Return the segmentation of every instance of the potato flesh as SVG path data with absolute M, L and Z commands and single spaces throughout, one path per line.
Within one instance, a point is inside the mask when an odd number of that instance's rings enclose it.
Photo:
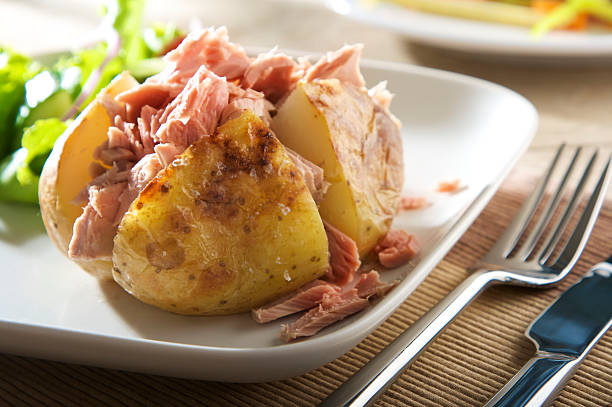
M 73 204 L 73 200 L 91 179 L 89 172 L 89 166 L 93 160 L 93 151 L 107 139 L 107 134 L 111 121 L 105 109 L 97 97 L 72 123 L 55 144 L 52 152 L 46 162 L 42 172 L 39 187 L 39 199 L 42 217 L 49 235 L 61 252 L 67 255 L 68 246 L 72 236 L 73 224 L 83 210 L 81 206 Z M 84 269 L 99 278 L 111 279 L 112 263 L 107 260 L 74 260 Z M 137 81 L 126 72 L 117 76 L 100 94 L 114 96 L 137 85 Z
M 102 105 L 97 98 L 88 107 L 76 120 L 74 125 L 67 130 L 70 134 L 64 144 L 58 167 L 57 189 L 59 209 L 63 211 L 74 221 L 82 212 L 82 208 L 72 202 L 77 195 L 91 180 L 88 169 L 89 165 L 94 161 L 93 156 L 94 150 L 104 142 L 107 138 L 108 129 L 111 124 L 111 119 Z M 137 85 L 139 83 L 127 73 L 122 73 L 101 92 L 110 96 L 115 96 Z
M 113 251 L 114 278 L 123 288 L 145 302 L 176 313 L 204 315 L 226 314 L 251 310 L 324 274 L 328 267 L 328 242 L 317 208 L 303 180 L 282 146 L 257 117 L 249 111 L 220 127 L 216 135 L 204 138 L 189 148 L 154 179 L 133 203 L 120 224 Z
M 323 219 L 329 222 L 355 240 L 361 255 L 366 255 L 388 231 L 399 200 L 399 195 L 403 181 L 403 165 L 401 161 L 401 141 L 398 133 L 388 140 L 378 137 L 377 114 L 373 103 L 365 91 L 332 79 L 309 83 L 301 82 L 283 104 L 273 120 L 272 127 L 282 143 L 323 168 L 326 179 L 331 185 L 320 205 L 320 212 Z

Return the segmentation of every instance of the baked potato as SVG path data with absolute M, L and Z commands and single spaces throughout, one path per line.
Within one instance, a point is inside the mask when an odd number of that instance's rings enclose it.
M 259 118 L 246 110 L 241 116 L 222 125 L 212 137 L 203 137 L 157 175 L 140 194 L 123 218 L 114 241 L 113 258 L 113 278 L 126 290 L 144 302 L 176 313 L 205 315 L 238 313 L 259 306 L 324 274 L 328 267 L 328 242 L 317 208 L 300 174 L 280 143 Z
M 191 34 L 166 59 L 168 68 L 139 85 L 127 72 L 117 77 L 63 134 L 44 167 L 39 187 L 42 215 L 50 237 L 64 254 L 98 277 L 114 279 L 124 290 L 146 303 L 176 313 L 190 315 L 222 315 L 247 311 L 264 305 L 326 274 L 334 283 L 332 269 L 356 273 L 360 255 L 365 256 L 387 232 L 399 200 L 403 176 L 400 130 L 384 103 L 369 94 L 358 71 L 359 46 L 345 47 L 313 65 L 269 52 L 252 60 L 241 48 L 228 42 L 225 29 L 210 29 Z M 87 195 L 84 207 L 76 202 Z M 331 74 L 345 79 L 328 79 Z
M 94 150 L 107 139 L 107 133 L 111 120 L 101 101 L 104 95 L 113 96 L 139 85 L 137 81 L 126 72 L 119 75 L 103 90 L 93 102 L 89 104 L 58 140 L 44 166 L 39 183 L 39 199 L 42 216 L 49 236 L 62 253 L 67 254 L 75 220 L 82 214 L 82 207 L 74 203 L 73 199 L 83 190 L 91 179 L 88 168 L 94 160 Z M 111 279 L 112 262 L 106 260 L 85 260 L 73 259 L 84 269 L 100 278 Z
M 320 205 L 320 213 L 323 219 L 341 230 L 355 241 L 361 256 L 367 254 L 388 231 L 398 205 L 403 181 L 403 160 L 399 128 L 393 123 L 390 114 L 374 102 L 366 90 L 334 79 L 327 79 L 313 82 L 301 81 L 280 108 L 272 123 L 272 127 L 281 142 L 315 164 L 323 168 L 325 177 L 330 186 Z

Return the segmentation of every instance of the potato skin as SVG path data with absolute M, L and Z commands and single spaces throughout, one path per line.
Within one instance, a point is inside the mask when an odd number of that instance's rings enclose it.
M 317 208 L 301 176 L 277 139 L 253 113 L 246 111 L 239 117 L 221 126 L 213 136 L 205 137 L 190 147 L 146 187 L 132 204 L 122 221 L 114 242 L 113 259 L 114 265 L 113 278 L 126 290 L 144 302 L 180 314 L 213 315 L 243 312 L 259 306 L 324 274 L 328 267 L 328 242 Z

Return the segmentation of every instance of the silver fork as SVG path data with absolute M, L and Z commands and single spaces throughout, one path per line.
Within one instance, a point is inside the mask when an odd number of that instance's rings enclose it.
M 558 150 L 550 166 L 494 247 L 484 256 L 473 273 L 435 306 L 418 320 L 320 404 L 320 407 L 361 406 L 371 405 L 378 395 L 382 393 L 451 321 L 484 289 L 493 285 L 506 284 L 536 287 L 545 287 L 557 283 L 567 275 L 575 264 L 583 251 L 604 199 L 607 186 L 612 175 L 611 158 L 609 157 L 596 186 L 571 235 L 563 247 L 557 247 L 563 233 L 575 211 L 598 154 L 594 152 L 584 170 L 563 214 L 553 225 L 549 225 L 560 202 L 566 185 L 575 167 L 582 148 L 577 149 L 558 187 L 542 210 L 542 214 L 528 234 L 526 230 L 540 203 L 563 150 L 564 144 Z M 547 229 L 554 231 L 543 244 L 536 245 Z M 523 244 L 517 246 L 524 234 Z M 559 256 L 551 256 L 559 251 Z

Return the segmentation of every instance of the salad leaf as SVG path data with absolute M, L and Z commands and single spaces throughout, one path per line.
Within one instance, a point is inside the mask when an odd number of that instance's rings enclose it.
M 0 164 L 0 200 L 27 203 L 38 203 L 38 184 L 42 168 L 51 151 L 56 140 L 67 129 L 67 123 L 55 118 L 36 121 L 31 127 L 25 130 L 22 140 L 22 147 L 6 157 Z
M 107 43 L 101 43 L 92 48 L 81 50 L 61 59 L 53 66 L 53 70 L 62 73 L 62 77 L 68 77 L 73 76 L 76 80 L 71 90 L 68 85 L 63 85 L 64 88 L 68 88 L 75 99 L 81 92 L 86 82 L 94 70 L 98 69 L 106 57 L 107 53 Z M 114 77 L 125 69 L 124 64 L 119 58 L 114 58 L 107 63 L 102 71 L 99 81 L 96 86 L 80 106 L 81 109 L 91 102 L 99 91 L 109 83 Z
M 112 21 L 112 25 L 119 35 L 121 40 L 121 48 L 120 55 L 124 60 L 127 66 L 136 61 L 149 57 L 146 45 L 142 35 L 143 28 L 144 0 L 112 0 L 107 3 L 107 18 Z
M 23 184 L 18 180 L 17 175 L 18 170 L 23 166 L 27 150 L 22 148 L 15 151 L 11 154 L 5 157 L 0 163 L 0 201 L 18 202 L 25 203 L 34 203 L 38 202 L 38 182 L 34 182 L 34 178 L 27 183 Z
M 10 148 L 14 143 L 17 131 L 16 132 L 15 122 L 19 109 L 25 98 L 25 82 L 34 76 L 39 69 L 38 65 L 28 58 L 5 48 L 0 47 L 0 159 L 10 152 Z
M 25 100 L 19 111 L 15 121 L 17 134 L 22 134 L 24 129 L 34 124 L 37 120 L 42 119 L 62 117 L 72 106 L 73 98 L 71 90 L 63 88 L 62 84 L 66 82 L 58 72 L 46 70 L 44 70 L 25 83 Z M 13 144 L 13 150 L 19 148 L 22 143 L 21 137 L 14 137 Z

